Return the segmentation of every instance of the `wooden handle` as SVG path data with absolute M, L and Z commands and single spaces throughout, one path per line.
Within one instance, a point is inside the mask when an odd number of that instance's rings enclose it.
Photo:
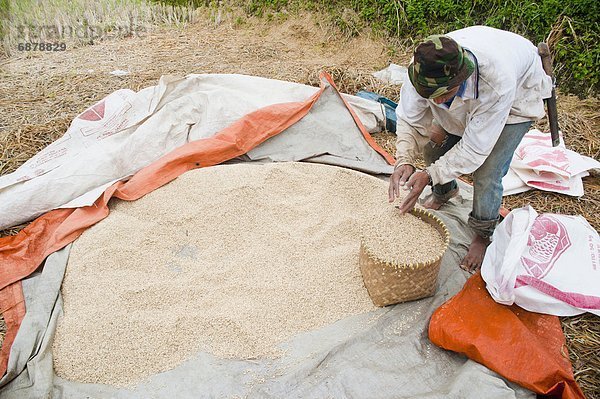
M 555 89 L 553 87 L 551 97 L 545 100 L 546 102 L 548 114 L 548 118 L 553 147 L 560 145 L 560 137 L 558 121 L 556 99 Z M 538 44 L 538 52 L 541 58 L 543 68 L 546 74 L 553 79 L 552 57 L 548 46 L 546 43 L 542 42 Z
M 543 68 L 547 75 L 553 77 L 552 58 L 549 48 L 547 44 L 543 42 L 542 42 L 538 44 L 538 52 L 541 58 Z

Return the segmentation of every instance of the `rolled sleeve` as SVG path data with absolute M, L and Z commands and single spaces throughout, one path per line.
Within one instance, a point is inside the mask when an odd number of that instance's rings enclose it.
M 397 121 L 396 133 L 397 137 L 396 144 L 396 165 L 407 164 L 414 165 L 417 159 L 420 155 L 423 147 L 429 140 L 427 129 L 432 122 L 432 115 L 426 100 L 419 96 L 413 86 L 409 83 L 405 83 L 401 89 L 400 100 L 396 109 Z

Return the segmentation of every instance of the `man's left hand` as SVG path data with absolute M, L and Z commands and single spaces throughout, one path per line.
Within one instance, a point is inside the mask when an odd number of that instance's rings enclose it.
M 420 195 L 429 182 L 429 176 L 427 172 L 422 171 L 414 173 L 405 184 L 403 188 L 410 191 L 398 207 L 402 215 L 408 212 L 413 209 Z

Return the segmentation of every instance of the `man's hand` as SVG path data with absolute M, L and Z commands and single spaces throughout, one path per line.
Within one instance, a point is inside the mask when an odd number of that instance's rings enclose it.
M 389 201 L 390 203 L 400 196 L 400 187 L 404 186 L 406 182 L 413 173 L 415 169 L 412 165 L 408 164 L 404 164 L 397 167 L 392 174 L 390 178 L 389 192 Z
M 421 171 L 422 172 L 413 173 L 409 180 L 405 183 L 404 188 L 410 191 L 399 206 L 400 214 L 404 214 L 408 212 L 413 209 L 420 195 L 429 182 L 429 176 L 427 172 Z

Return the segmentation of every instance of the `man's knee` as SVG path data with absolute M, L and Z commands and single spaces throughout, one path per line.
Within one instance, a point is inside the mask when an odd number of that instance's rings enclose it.
M 474 181 L 479 181 L 486 187 L 497 184 L 501 184 L 502 178 L 507 174 L 512 156 L 507 160 L 502 157 L 498 157 L 492 153 L 478 169 L 473 174 Z
M 475 178 L 480 178 L 488 177 L 492 180 L 501 180 L 507 173 L 513 156 L 515 151 L 523 137 L 531 125 L 531 121 L 517 124 L 506 124 L 496 144 L 485 161 L 474 174 Z
M 423 151 L 424 159 L 427 165 L 429 165 L 433 163 L 448 151 L 448 149 L 452 147 L 447 145 L 448 133 L 438 124 L 434 121 L 429 127 L 428 130 L 429 142 L 424 146 Z
M 448 132 L 446 131 L 437 123 L 434 120 L 428 130 L 429 135 L 430 139 L 431 142 L 438 146 L 442 146 L 445 142 L 448 134 Z

